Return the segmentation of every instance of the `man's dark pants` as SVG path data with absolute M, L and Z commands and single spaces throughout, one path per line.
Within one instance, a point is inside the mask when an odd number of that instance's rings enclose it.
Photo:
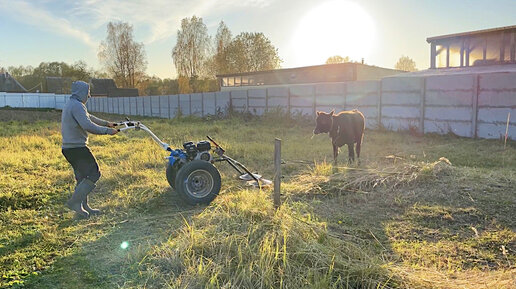
M 101 175 L 97 162 L 95 158 L 88 147 L 80 147 L 76 148 L 62 149 L 62 152 L 67 161 L 72 165 L 77 183 L 78 185 L 85 177 L 94 183 L 96 183 Z

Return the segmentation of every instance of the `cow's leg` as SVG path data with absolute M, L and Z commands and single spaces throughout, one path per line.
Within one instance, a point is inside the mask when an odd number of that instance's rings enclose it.
M 348 146 L 348 151 L 349 163 L 355 162 L 354 161 L 354 143 L 347 144 Z
M 357 159 L 358 164 L 360 164 L 360 158 L 361 144 L 361 140 L 359 140 L 356 145 L 356 149 Z
M 339 150 L 337 145 L 333 144 L 333 149 L 334 163 L 336 166 L 337 162 L 338 150 Z

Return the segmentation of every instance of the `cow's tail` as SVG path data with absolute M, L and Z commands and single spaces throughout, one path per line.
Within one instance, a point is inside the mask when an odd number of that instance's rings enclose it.
M 361 117 L 359 119 L 359 125 L 358 136 L 356 140 L 356 150 L 357 158 L 360 158 L 361 146 L 365 129 L 365 119 L 361 113 Z

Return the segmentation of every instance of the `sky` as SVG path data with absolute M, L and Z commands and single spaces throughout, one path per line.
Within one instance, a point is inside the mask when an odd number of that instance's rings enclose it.
M 516 25 L 516 0 L 317 0 L 112 0 L 58 1 L 54 0 L 0 0 L 0 67 L 27 65 L 35 67 L 42 62 L 62 61 L 71 64 L 82 59 L 93 69 L 101 69 L 97 54 L 100 43 L 107 37 L 106 27 L 109 22 L 122 21 L 134 26 L 134 41 L 144 43 L 148 64 L 147 75 L 173 79 L 177 76 L 171 55 L 174 46 L 181 19 L 195 15 L 202 18 L 208 29 L 209 34 L 214 37 L 220 21 L 224 21 L 234 36 L 242 32 L 262 32 L 278 50 L 282 68 L 287 68 L 322 64 L 332 55 L 348 56 L 355 61 L 363 60 L 366 64 L 389 68 L 393 68 L 402 55 L 412 58 L 419 70 L 429 68 L 429 45 L 425 39 L 434 36 L 506 26 Z

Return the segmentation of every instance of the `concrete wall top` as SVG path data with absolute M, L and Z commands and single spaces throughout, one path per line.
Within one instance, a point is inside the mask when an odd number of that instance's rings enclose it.
M 472 90 L 476 76 L 472 75 L 444 75 L 442 76 L 431 76 L 427 77 L 426 82 L 426 89 L 429 90 L 450 91 L 451 90 Z
M 315 91 L 316 95 L 342 95 L 345 93 L 346 89 L 346 83 L 322 83 L 320 84 L 316 84 L 315 87 Z
M 293 96 L 313 96 L 315 91 L 315 87 L 312 85 L 303 85 L 301 86 L 294 86 L 290 88 L 290 95 Z
M 391 92 L 394 91 L 398 92 L 409 91 L 420 91 L 421 89 L 422 78 L 418 78 L 414 77 L 415 78 L 399 77 L 390 77 L 382 79 L 382 90 Z

